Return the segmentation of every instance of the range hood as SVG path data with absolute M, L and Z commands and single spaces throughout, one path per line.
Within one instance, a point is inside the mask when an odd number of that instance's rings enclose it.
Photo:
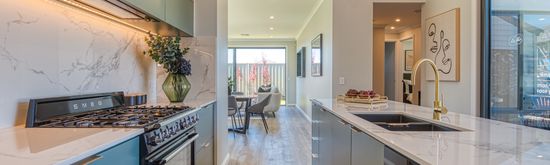
M 192 36 L 192 35 L 177 28 L 164 21 L 160 18 L 158 18 L 142 10 L 127 3 L 122 0 L 57 0 L 59 1 L 76 8 L 84 10 L 91 13 L 108 19 L 125 25 L 144 32 L 149 33 L 158 34 L 164 36 L 177 36 L 188 37 Z

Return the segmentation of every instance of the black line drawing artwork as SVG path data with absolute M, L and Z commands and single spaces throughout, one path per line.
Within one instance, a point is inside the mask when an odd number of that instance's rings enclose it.
M 439 69 L 437 70 L 444 74 L 450 74 L 453 67 L 453 62 L 451 58 L 447 56 L 447 51 L 450 49 L 451 45 L 449 39 L 445 38 L 445 31 L 440 29 L 439 33 L 439 37 L 438 39 L 437 32 L 438 34 L 437 26 L 435 23 L 431 23 L 428 30 L 428 38 L 431 38 L 433 44 L 430 49 L 430 50 L 434 55 L 434 60 L 436 63 L 441 65 L 437 65 Z

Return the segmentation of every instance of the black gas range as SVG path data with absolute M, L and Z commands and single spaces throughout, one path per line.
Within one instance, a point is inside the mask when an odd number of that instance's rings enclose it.
M 194 149 L 194 142 L 198 135 L 195 130 L 195 126 L 199 119 L 195 108 L 181 105 L 155 106 L 125 106 L 123 92 L 115 92 L 111 93 L 104 93 L 73 96 L 38 99 L 30 99 L 26 127 L 43 128 L 143 128 L 145 133 L 140 136 L 141 146 L 142 164 L 165 164 L 170 162 L 175 156 L 179 156 L 178 161 L 181 161 L 181 157 L 182 153 L 191 153 L 186 156 L 189 162 L 184 164 L 193 164 L 194 158 L 192 150 Z

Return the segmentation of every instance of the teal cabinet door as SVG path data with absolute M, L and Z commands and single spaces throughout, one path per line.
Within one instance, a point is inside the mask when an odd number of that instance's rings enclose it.
M 196 127 L 199 137 L 195 142 L 195 156 L 196 164 L 201 165 L 214 165 L 214 140 L 213 142 L 214 136 L 214 119 L 215 107 L 214 103 L 209 105 L 202 108 L 198 113 L 199 117 L 199 121 Z
M 140 164 L 140 144 L 139 137 L 136 137 L 123 143 L 113 147 L 98 154 L 94 156 L 98 160 L 93 161 L 92 165 L 134 165 Z
M 193 0 L 166 0 L 166 17 L 165 21 L 169 24 L 179 29 L 192 36 L 194 33 L 194 4 Z
M 156 17 L 161 20 L 165 20 L 165 14 L 166 0 L 124 0 L 126 3 L 127 4 L 137 8 Z

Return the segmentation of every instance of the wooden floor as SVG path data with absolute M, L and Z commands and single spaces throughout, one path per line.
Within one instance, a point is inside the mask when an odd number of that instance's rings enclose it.
M 252 117 L 249 131 L 246 135 L 240 134 L 228 133 L 230 158 L 229 165 L 311 165 L 311 124 L 295 107 L 282 107 L 276 114 L 276 119 L 272 115 L 268 115 L 267 121 L 269 128 L 269 134 L 265 132 L 262 121 L 260 117 Z M 228 126 L 231 126 L 230 121 Z

